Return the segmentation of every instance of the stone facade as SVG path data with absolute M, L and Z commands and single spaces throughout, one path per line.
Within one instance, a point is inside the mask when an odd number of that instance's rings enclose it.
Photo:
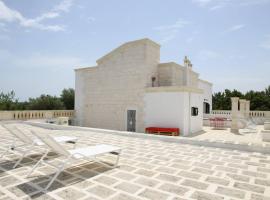
M 75 113 L 77 125 L 99 128 L 118 130 L 127 130 L 128 123 L 127 118 L 127 111 L 132 110 L 136 111 L 136 132 L 144 132 L 146 124 L 145 117 L 145 94 L 151 92 L 148 88 L 166 88 L 178 87 L 178 94 L 183 87 L 188 88 L 188 93 L 192 93 L 204 94 L 203 90 L 198 87 L 199 83 L 198 74 L 192 70 L 191 66 L 182 66 L 176 63 L 160 63 L 160 45 L 148 39 L 144 39 L 126 43 L 117 48 L 101 58 L 97 62 L 97 66 L 78 69 L 75 70 L 76 77 L 75 82 Z

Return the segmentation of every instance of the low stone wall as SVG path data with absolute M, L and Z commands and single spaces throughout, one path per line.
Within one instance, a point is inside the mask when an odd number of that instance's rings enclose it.
M 0 111 L 0 120 L 19 120 L 38 119 L 47 119 L 59 117 L 70 117 L 70 118 L 74 117 L 74 110 L 27 110 L 25 111 Z
M 261 125 L 266 121 L 270 121 L 270 111 L 250 111 L 249 110 L 248 115 L 256 124 Z M 226 118 L 230 120 L 231 118 L 231 111 L 229 110 L 214 110 L 209 114 L 204 114 L 204 124 L 205 126 L 209 126 L 210 123 L 209 120 L 211 118 L 219 117 Z
M 159 135 L 155 135 L 140 133 L 121 131 L 102 129 L 84 127 L 72 126 L 64 126 L 52 124 L 36 122 L 27 121 L 23 123 L 30 125 L 47 129 L 56 130 L 67 130 L 72 131 L 70 130 L 85 131 L 89 131 L 97 133 L 102 133 L 115 135 L 131 137 L 158 140 L 168 142 L 170 142 L 186 144 L 211 147 L 218 148 L 231 149 L 250 152 L 258 152 L 268 154 L 270 154 L 270 145 L 250 143 L 246 143 L 231 141 L 219 141 L 204 139 L 199 139 L 201 140 L 191 138 L 183 137 L 171 137 Z

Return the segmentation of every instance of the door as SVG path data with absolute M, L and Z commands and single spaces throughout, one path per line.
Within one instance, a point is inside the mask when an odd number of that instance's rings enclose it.
M 127 131 L 134 132 L 136 131 L 136 110 L 127 110 Z

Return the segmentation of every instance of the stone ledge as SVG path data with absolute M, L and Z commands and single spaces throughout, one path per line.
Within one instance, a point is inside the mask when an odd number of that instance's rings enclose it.
M 262 140 L 265 142 L 270 142 L 270 130 L 262 130 L 261 132 Z

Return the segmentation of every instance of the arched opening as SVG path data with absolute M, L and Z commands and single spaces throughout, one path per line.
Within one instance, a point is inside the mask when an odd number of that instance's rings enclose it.
M 204 102 L 203 108 L 203 112 L 206 114 L 210 114 L 210 104 L 206 102 Z

